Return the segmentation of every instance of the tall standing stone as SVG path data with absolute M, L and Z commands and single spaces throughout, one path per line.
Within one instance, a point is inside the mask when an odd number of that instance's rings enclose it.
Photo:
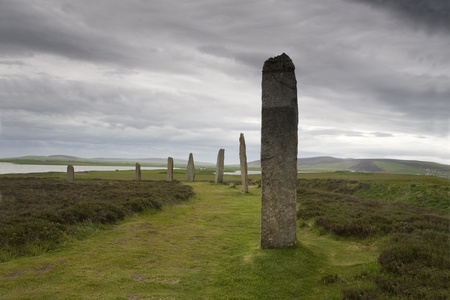
M 216 170 L 215 182 L 217 183 L 221 183 L 223 182 L 224 168 L 224 149 L 220 149 L 218 153 L 217 159 Z
M 248 193 L 248 176 L 247 163 L 246 148 L 245 139 L 243 133 L 241 133 L 240 136 L 239 140 L 240 144 L 239 152 L 240 160 L 241 178 L 242 182 L 242 192 L 247 193 Z
M 166 181 L 167 180 L 168 181 L 173 181 L 173 159 L 172 157 L 168 157 L 167 175 Z
M 195 179 L 195 169 L 194 164 L 193 155 L 194 154 L 190 153 L 186 171 L 186 181 L 194 181 Z
M 269 59 L 264 63 L 262 75 L 262 117 L 261 140 L 261 165 L 262 175 L 261 187 L 262 191 L 261 212 L 261 248 L 282 248 L 294 246 L 296 242 L 296 220 L 297 208 L 296 203 L 297 173 L 298 117 L 296 77 L 294 72 L 295 67 L 291 59 L 284 52 L 282 55 Z
M 67 168 L 67 181 L 72 182 L 74 181 L 74 169 L 73 165 L 68 165 Z
M 136 163 L 135 172 L 135 177 L 136 181 L 140 181 L 141 179 L 141 167 L 139 163 Z

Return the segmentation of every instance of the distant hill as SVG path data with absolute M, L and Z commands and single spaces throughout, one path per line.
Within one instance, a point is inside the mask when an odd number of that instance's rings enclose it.
M 346 159 L 337 158 L 326 156 L 321 157 L 299 158 L 298 161 L 298 168 L 299 172 L 327 172 L 344 171 L 357 172 L 380 173 L 405 174 L 424 175 L 432 175 L 446 178 L 450 178 L 450 165 L 441 164 L 432 162 L 417 161 L 409 160 L 387 159 L 354 159 L 350 158 Z M 249 168 L 260 168 L 260 160 L 248 163 Z
M 20 164 L 37 164 L 60 165 L 70 164 L 77 165 L 103 165 L 126 166 L 134 165 L 137 161 L 143 166 L 158 167 L 167 165 L 167 158 L 131 158 L 133 159 L 125 158 L 82 158 L 73 156 L 61 155 L 52 155 L 50 156 L 27 156 L 8 158 L 0 158 L 0 162 L 8 162 Z M 174 158 L 174 167 L 186 167 L 188 161 L 185 159 L 178 159 Z M 216 164 L 201 162 L 195 162 L 195 167 L 214 167 Z
M 298 168 L 299 172 L 329 172 L 344 171 L 357 172 L 380 173 L 427 175 L 431 175 L 446 178 L 450 178 L 450 165 L 422 161 L 389 159 L 354 159 L 350 158 L 344 159 L 325 156 L 320 157 L 298 158 Z M 167 158 L 137 158 L 133 159 L 121 158 L 94 158 L 90 159 L 63 155 L 53 155 L 51 156 L 25 156 L 21 157 L 0 159 L 0 162 L 10 162 L 24 164 L 60 164 L 89 165 L 114 165 L 118 166 L 123 165 L 134 165 L 137 161 L 143 166 L 167 166 Z M 185 168 L 187 164 L 187 160 L 174 158 L 174 167 Z M 215 168 L 215 163 L 199 162 L 195 162 L 195 167 Z M 250 170 L 260 170 L 260 160 L 247 163 Z M 232 169 L 239 169 L 239 165 L 226 166 Z

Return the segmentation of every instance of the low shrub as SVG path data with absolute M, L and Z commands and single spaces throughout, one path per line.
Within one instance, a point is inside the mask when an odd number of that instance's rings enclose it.
M 299 179 L 299 187 L 317 190 L 321 190 L 331 192 L 343 194 L 347 194 L 351 195 L 361 190 L 365 190 L 370 188 L 370 184 L 366 183 L 362 183 L 355 180 L 338 179 L 334 179 L 328 178 L 330 179 Z
M 25 244 L 43 240 L 59 240 L 64 234 L 66 227 L 65 225 L 39 219 L 30 220 L 26 220 L 18 221 L 14 224 L 3 225 L 0 229 L 0 247 L 4 247 L 8 246 L 19 247 Z
M 373 289 L 366 289 L 360 290 L 354 289 L 356 290 L 347 289 L 349 290 L 344 290 L 343 293 L 342 299 L 345 300 L 376 300 L 381 299 L 378 293 Z
M 392 236 L 389 242 L 383 250 L 378 259 L 383 274 L 375 279 L 378 286 L 382 289 L 403 297 L 413 297 L 419 299 L 449 299 L 450 295 L 449 291 L 450 275 L 450 258 L 448 245 L 449 237 L 448 232 L 443 232 L 439 230 L 429 229 L 424 230 L 417 230 L 413 233 L 397 233 Z
M 152 201 L 151 198 L 135 198 L 131 199 L 127 199 L 122 205 L 129 213 L 137 212 L 141 212 L 147 209 L 151 208 L 156 209 L 160 209 L 162 205 L 160 203 Z M 183 197 L 182 197 L 178 194 L 174 195 L 173 194 L 173 199 L 176 200 L 183 200 Z
M 112 224 L 124 218 L 125 214 L 125 211 L 116 205 L 110 203 L 102 202 L 80 202 L 82 203 L 77 203 L 72 206 L 59 211 L 58 210 L 57 214 L 62 222 L 66 224 L 74 224 L 87 222 L 107 224 Z
M 324 284 L 325 284 L 344 283 L 345 281 L 337 274 L 327 274 L 321 278 L 320 282 Z
M 343 299 L 377 299 L 394 296 L 407 299 L 450 299 L 450 260 L 449 245 L 450 221 L 448 215 L 418 206 L 402 203 L 370 200 L 357 197 L 348 192 L 349 188 L 339 189 L 337 181 L 324 181 L 316 180 L 305 185 L 305 181 L 300 181 L 298 191 L 299 210 L 297 214 L 298 218 L 305 220 L 311 219 L 315 220 L 315 225 L 338 236 L 361 239 L 371 236 L 389 236 L 388 242 L 384 246 L 377 260 L 380 265 L 381 273 L 372 279 L 377 286 L 377 290 L 347 290 L 343 292 Z M 365 187 L 354 182 L 350 183 L 355 187 L 354 191 Z M 320 191 L 305 187 L 320 187 Z M 348 186 L 348 182 L 340 181 L 343 185 Z M 338 192 L 345 189 L 344 194 Z
M 35 178 L 14 178 L 0 177 L 0 191 L 2 198 L 0 205 L 0 259 L 4 259 L 17 256 L 35 254 L 37 249 L 49 250 L 55 247 L 69 235 L 76 236 L 86 236 L 73 228 L 91 224 L 112 224 L 128 216 L 145 211 L 147 209 L 158 209 L 167 204 L 188 200 L 194 193 L 192 187 L 183 185 L 179 182 L 153 181 L 82 181 L 73 183 Z

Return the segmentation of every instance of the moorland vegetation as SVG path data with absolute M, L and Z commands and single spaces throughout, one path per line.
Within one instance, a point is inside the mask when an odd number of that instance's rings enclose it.
M 395 296 L 401 299 L 449 299 L 450 273 L 449 234 L 450 225 L 448 213 L 449 203 L 449 185 L 444 181 L 437 180 L 426 188 L 426 182 L 419 181 L 406 185 L 405 182 L 420 178 L 407 177 L 401 180 L 398 175 L 395 181 L 403 187 L 389 185 L 377 182 L 337 179 L 303 179 L 299 181 L 298 197 L 300 205 L 298 216 L 302 225 L 312 219 L 315 226 L 338 237 L 362 240 L 374 240 L 383 241 L 380 245 L 381 251 L 378 257 L 380 273 L 370 276 L 376 286 L 366 289 L 353 289 L 344 290 L 344 299 L 377 299 Z M 373 199 L 365 198 L 355 195 L 368 195 Z M 335 279 L 339 278 L 339 274 L 333 274 Z M 366 272 L 358 276 L 368 276 Z M 406 191 L 399 192 L 402 188 Z
M 73 183 L 64 182 L 63 175 L 37 175 L 31 178 L 24 176 L 0 176 L 0 254 L 5 270 L 0 262 L 0 275 L 7 279 L 8 285 L 2 291 L 15 291 L 14 286 L 23 290 L 30 278 L 21 273 L 19 256 L 37 255 L 58 249 L 80 240 L 87 244 L 90 236 L 108 235 L 101 230 L 116 223 L 123 224 L 137 218 L 142 220 L 131 227 L 148 226 L 149 219 L 155 227 L 160 222 L 170 231 L 176 221 L 165 215 L 158 221 L 153 213 L 177 203 L 192 203 L 175 214 L 180 223 L 173 234 L 179 241 L 168 238 L 168 233 L 157 235 L 164 229 L 156 227 L 146 231 L 152 250 L 151 266 L 141 269 L 142 260 L 134 262 L 141 273 L 131 273 L 129 287 L 138 291 L 123 298 L 132 299 L 143 297 L 192 297 L 201 291 L 208 298 L 248 298 L 269 299 L 277 298 L 332 299 L 450 299 L 450 283 L 449 227 L 450 189 L 448 180 L 429 176 L 396 175 L 341 172 L 322 174 L 299 174 L 298 205 L 299 245 L 294 249 L 265 251 L 257 248 L 260 191 L 255 184 L 247 195 L 223 185 L 211 183 L 214 178 L 213 170 L 205 170 L 199 174 L 199 183 L 164 182 L 165 173 L 160 171 L 145 171 L 142 177 L 153 179 L 137 182 L 130 180 L 134 172 L 90 172 L 76 175 L 77 180 Z M 104 293 L 116 291 L 114 286 L 103 279 Z M 150 259 L 137 250 L 136 242 L 129 248 L 139 254 L 139 259 Z M 134 228 L 130 237 L 121 237 L 120 241 L 137 240 Z M 170 247 L 158 251 L 157 238 Z M 86 280 L 88 285 L 98 281 L 96 273 Z M 65 282 L 52 277 L 59 286 L 64 286 Z M 184 175 L 178 170 L 175 177 L 181 180 Z M 252 181 L 258 182 L 258 175 L 251 175 Z M 68 274 L 78 274 L 88 266 Z M 35 287 L 30 285 L 30 293 L 36 293 Z M 142 217 L 127 218 L 143 212 Z M 103 257 L 109 254 L 103 245 Z M 118 267 L 116 261 L 112 267 L 117 273 Z M 229 174 L 225 180 L 237 179 Z M 72 251 L 69 256 L 78 256 L 77 252 Z M 193 199 L 193 186 L 197 195 Z M 146 239 L 143 233 L 139 239 Z M 122 277 L 117 279 L 124 284 Z
M 0 178 L 0 190 L 1 194 L 0 209 L 0 262 L 19 256 L 38 254 L 55 248 L 70 238 L 84 238 L 89 231 L 107 224 L 113 224 L 120 220 L 146 210 L 158 210 L 164 205 L 171 204 L 181 201 L 187 201 L 193 194 L 192 188 L 179 182 L 153 181 L 142 182 L 130 181 L 105 181 L 97 180 L 72 182 L 35 178 L 19 178 Z

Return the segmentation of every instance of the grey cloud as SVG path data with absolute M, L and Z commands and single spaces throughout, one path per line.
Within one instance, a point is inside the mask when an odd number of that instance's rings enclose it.
M 217 144 L 219 148 L 222 142 L 228 143 L 223 139 L 229 131 L 242 129 L 239 113 L 227 116 L 223 113 L 229 105 L 204 95 L 187 93 L 173 94 L 156 91 L 135 89 L 75 81 L 66 81 L 49 77 L 34 79 L 27 77 L 17 77 L 13 79 L 0 79 L 1 95 L 6 101 L 1 104 L 3 125 L 2 139 L 40 139 L 48 141 L 98 143 L 127 143 L 131 145 L 141 139 L 146 139 L 144 143 L 159 144 L 158 139 L 165 139 L 165 144 L 184 141 L 185 145 Z M 218 117 L 222 115 L 220 123 L 216 122 Z M 206 138 L 210 133 L 214 135 Z M 249 131 L 251 126 L 246 126 Z
M 219 57 L 228 58 L 233 58 L 233 54 L 231 50 L 221 45 L 206 45 L 198 47 L 198 50 L 204 53 L 217 56 Z
M 351 144 L 348 140 L 369 141 L 401 135 L 424 136 L 422 140 L 441 139 L 448 135 L 449 59 L 450 38 L 440 15 L 449 8 L 438 1 L 370 1 L 366 0 L 278 1 L 159 1 L 119 0 L 79 1 L 59 0 L 42 2 L 5 0 L 0 3 L 0 114 L 2 120 L 2 138 L 13 144 L 13 139 L 51 141 L 43 149 L 55 149 L 60 145 L 68 145 L 72 137 L 74 145 L 94 151 L 94 144 L 104 145 L 104 152 L 113 153 L 115 139 L 125 153 L 127 143 L 143 151 L 189 147 L 207 154 L 208 145 L 215 150 L 223 144 L 230 147 L 235 145 L 240 132 L 249 133 L 247 145 L 258 158 L 259 136 L 261 67 L 266 59 L 285 52 L 294 60 L 297 76 L 302 139 L 300 153 L 315 153 L 337 149 L 348 156 L 370 150 L 366 145 Z M 68 72 L 62 67 L 44 70 L 55 61 L 62 62 Z M 318 127 L 329 128 L 322 130 L 305 130 Z M 337 137 L 348 142 L 340 144 Z M 380 155 L 389 155 L 378 149 Z M 428 19 L 430 15 L 439 21 Z
M 440 136 L 446 136 L 448 133 L 447 123 L 450 116 L 450 88 L 443 83 L 447 81 L 443 78 L 423 78 L 423 76 L 419 76 L 407 81 L 387 82 L 383 85 L 376 87 L 371 87 L 371 91 L 378 101 L 383 104 L 399 116 L 393 121 L 403 123 L 405 127 L 409 126 L 422 133 L 431 132 Z M 438 88 L 439 84 L 442 88 Z
M 347 130 L 331 129 L 319 129 L 305 130 L 303 129 L 302 131 L 306 133 L 306 131 L 309 135 L 318 137 L 319 136 L 338 136 L 361 137 L 365 136 L 364 132 Z
M 0 65 L 13 66 L 26 66 L 27 64 L 22 61 L 18 60 L 0 60 Z
M 82 32 L 87 30 L 71 20 L 67 20 L 59 13 L 57 9 L 46 6 L 45 4 L 41 7 L 30 3 L 25 7 L 23 4 L 16 1 L 7 1 L 2 6 L 0 17 L 0 37 L 3 53 L 19 53 L 24 50 L 24 53 L 47 52 L 77 58 L 85 58 L 100 59 L 103 55 L 110 56 L 115 56 L 110 53 L 101 54 L 99 46 L 105 43 L 105 39 L 91 34 L 83 35 Z M 104 48 L 103 52 L 109 48 Z
M 379 132 L 375 132 L 371 134 L 373 134 L 373 136 L 378 137 L 393 137 L 394 135 L 390 133 Z
M 326 136 L 337 137 L 341 136 L 350 137 L 359 137 L 363 138 L 382 137 L 394 137 L 394 135 L 390 133 L 382 132 L 366 132 L 354 130 L 329 129 L 310 129 L 306 130 L 301 128 L 299 133 L 302 135 L 307 135 L 311 137 L 317 137 Z
M 197 48 L 200 52 L 222 58 L 232 59 L 244 64 L 245 65 L 252 68 L 254 70 L 262 69 L 262 66 L 265 60 L 272 56 L 276 56 L 282 53 L 274 53 L 270 56 L 266 53 L 258 52 L 256 51 L 246 52 L 239 50 L 232 50 L 225 47 L 221 45 L 205 45 Z
M 80 2 L 75 14 L 74 10 L 66 10 L 62 8 L 71 4 L 69 2 L 61 6 L 61 2 L 54 3 L 50 2 L 37 4 L 31 1 L 27 5 L 20 1 L 6 1 L 2 6 L 0 13 L 0 56 L 9 57 L 35 57 L 41 53 L 57 55 L 66 58 L 94 63 L 110 64 L 124 68 L 146 68 L 161 72 L 171 70 L 171 65 L 163 65 L 160 52 L 155 44 L 145 44 L 139 41 L 144 37 L 135 35 L 132 28 L 127 27 L 127 32 L 116 33 L 110 28 L 117 28 L 111 15 L 104 15 L 102 20 L 98 23 L 89 23 L 82 12 L 87 12 L 95 7 L 92 2 Z M 102 7 L 98 7 L 93 12 L 102 13 Z M 181 65 L 176 70 L 180 72 L 185 71 Z M 108 3 L 102 3 L 106 7 Z
M 437 31 L 435 30 L 449 32 L 450 30 L 450 2 L 445 0 L 378 0 L 374 1 L 370 0 L 350 0 L 352 1 L 366 3 L 372 6 L 390 11 L 397 16 L 406 20 L 412 28 L 426 30 L 429 34 Z

